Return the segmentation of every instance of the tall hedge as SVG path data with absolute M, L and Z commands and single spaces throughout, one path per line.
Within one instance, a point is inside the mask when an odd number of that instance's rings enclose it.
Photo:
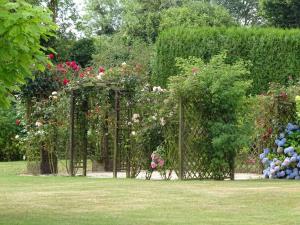
M 169 76 L 176 75 L 178 71 L 175 65 L 175 57 L 181 57 L 196 56 L 201 58 L 206 62 L 213 56 L 225 50 L 228 52 L 228 64 L 240 59 L 251 61 L 250 74 L 245 79 L 253 79 L 253 88 L 251 92 L 254 94 L 264 92 L 268 87 L 270 82 L 278 82 L 282 84 L 286 83 L 290 76 L 296 78 L 300 78 L 300 30 L 287 30 L 271 28 L 216 28 L 207 27 L 203 28 L 175 28 L 162 32 L 159 37 L 157 43 L 157 56 L 155 66 L 154 83 L 165 87 Z

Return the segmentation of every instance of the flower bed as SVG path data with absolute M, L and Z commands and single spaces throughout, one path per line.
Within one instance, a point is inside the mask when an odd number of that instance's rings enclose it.
M 275 141 L 273 149 L 266 148 L 260 156 L 261 161 L 265 167 L 263 173 L 265 178 L 276 179 L 274 178 L 289 179 L 300 179 L 300 130 L 299 126 L 289 122 L 285 129 L 280 133 Z

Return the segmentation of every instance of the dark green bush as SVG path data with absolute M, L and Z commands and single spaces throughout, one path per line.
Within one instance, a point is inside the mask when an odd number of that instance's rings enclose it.
M 17 120 L 16 109 L 12 105 L 10 109 L 6 109 L 0 108 L 0 128 L 1 126 L 0 133 L 0 161 L 7 161 L 18 160 L 22 159 L 22 154 L 18 146 L 17 136 L 16 136 L 20 131 L 21 127 L 18 124 L 21 122 Z
M 75 61 L 80 64 L 80 66 L 84 68 L 90 64 L 92 59 L 92 55 L 94 54 L 95 50 L 95 48 L 93 40 L 91 39 L 84 38 L 77 41 L 74 44 L 70 51 L 71 51 L 70 56 L 71 54 L 71 59 Z
M 175 65 L 175 58 L 179 57 L 186 58 L 189 56 L 194 56 L 202 58 L 205 62 L 209 61 L 211 57 L 225 50 L 227 51 L 227 63 L 232 63 L 240 58 L 247 61 L 251 61 L 252 65 L 249 69 L 251 73 L 244 78 L 253 80 L 253 86 L 252 93 L 259 93 L 267 90 L 270 82 L 276 82 L 284 84 L 288 81 L 289 77 L 298 78 L 300 74 L 300 30 L 288 30 L 269 28 L 210 28 L 174 28 L 161 33 L 157 42 L 157 58 L 155 66 L 155 74 L 153 78 L 155 83 L 166 87 L 167 80 L 169 76 L 176 75 L 178 71 Z

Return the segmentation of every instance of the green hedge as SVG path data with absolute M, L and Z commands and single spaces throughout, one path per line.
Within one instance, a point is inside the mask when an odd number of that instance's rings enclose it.
M 235 62 L 238 58 L 251 61 L 252 65 L 250 69 L 251 73 L 246 79 L 253 79 L 253 86 L 252 93 L 260 93 L 268 88 L 270 82 L 278 82 L 282 84 L 286 83 L 290 76 L 294 78 L 300 77 L 300 30 L 287 30 L 271 28 L 208 28 L 174 28 L 161 33 L 157 42 L 157 55 L 155 67 L 154 83 L 165 87 L 169 76 L 177 74 L 178 70 L 175 66 L 175 57 L 181 57 L 196 56 L 201 58 L 206 62 L 213 56 L 225 50 L 228 50 L 228 63 Z

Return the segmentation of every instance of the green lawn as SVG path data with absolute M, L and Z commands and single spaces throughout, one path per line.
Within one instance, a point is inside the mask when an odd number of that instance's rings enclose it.
M 172 224 L 185 225 L 189 224 L 218 225 L 251 225 L 258 224 L 269 225 L 277 225 L 282 224 L 300 225 L 300 183 L 296 181 L 268 181 L 264 180 L 252 181 L 183 181 L 152 181 L 121 179 L 99 179 L 79 177 L 40 177 L 20 176 L 16 174 L 24 172 L 25 165 L 22 161 L 12 163 L 0 163 L 0 224 L 9 225 L 44 225 L 60 224 L 67 225 L 136 225 L 149 225 L 156 224 L 163 225 Z

